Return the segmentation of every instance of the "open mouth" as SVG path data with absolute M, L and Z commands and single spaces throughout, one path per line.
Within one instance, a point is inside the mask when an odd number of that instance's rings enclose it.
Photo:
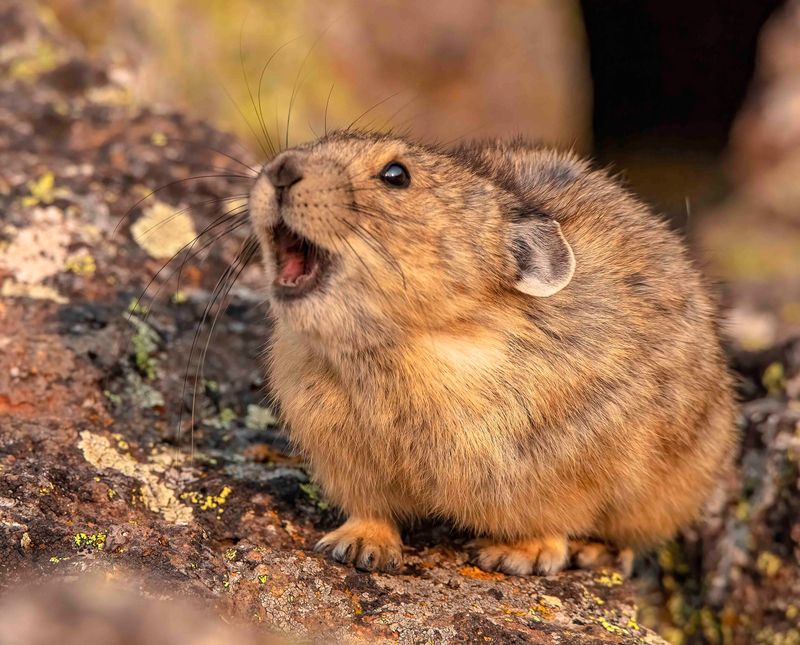
M 273 283 L 275 296 L 286 299 L 298 298 L 309 293 L 319 286 L 325 269 L 327 265 L 327 256 L 324 251 L 305 238 L 293 231 L 281 220 L 272 230 L 272 237 L 277 266 L 277 275 Z

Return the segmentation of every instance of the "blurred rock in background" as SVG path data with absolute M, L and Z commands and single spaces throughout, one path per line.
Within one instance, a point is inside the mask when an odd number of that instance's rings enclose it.
M 591 92 L 587 54 L 579 4 L 573 0 L 536 0 L 532 2 L 505 2 L 430 0 L 349 0 L 332 6 L 315 20 L 320 29 L 329 26 L 325 53 L 331 56 L 336 78 L 341 80 L 368 106 L 395 92 L 410 105 L 394 120 L 414 134 L 429 140 L 449 141 L 455 138 L 524 135 L 550 143 L 587 149 L 590 140 Z M 372 118 L 364 122 L 382 122 Z
M 791 0 L 767 22 L 760 39 L 755 74 L 748 96 L 731 132 L 728 162 L 733 188 L 720 205 L 711 207 L 697 219 L 693 232 L 701 250 L 701 257 L 708 258 L 713 272 L 725 284 L 731 310 L 729 330 L 740 343 L 753 349 L 761 348 L 800 332 L 800 1 Z
M 484 0 L 448 1 L 349 0 L 343 3 L 235 0 L 223 3 L 199 3 L 188 0 L 106 2 L 95 0 L 48 0 L 43 5 L 94 51 L 126 58 L 133 64 L 132 93 L 139 104 L 166 103 L 234 130 L 254 146 L 261 135 L 261 116 L 273 140 L 286 141 L 287 111 L 293 105 L 288 141 L 296 143 L 309 139 L 324 129 L 326 103 L 328 127 L 345 127 L 371 106 L 380 103 L 358 125 L 376 128 L 391 125 L 425 138 L 446 141 L 462 137 L 522 134 L 552 143 L 586 150 L 590 142 L 591 91 L 584 34 L 578 0 L 495 3 Z M 262 116 L 252 105 L 264 64 L 281 47 L 262 79 Z M 250 120 L 252 128 L 244 124 L 240 111 Z

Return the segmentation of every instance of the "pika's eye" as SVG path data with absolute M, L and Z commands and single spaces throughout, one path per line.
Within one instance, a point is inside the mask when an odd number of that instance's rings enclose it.
M 406 168 L 398 162 L 389 162 L 381 171 L 379 175 L 380 179 L 386 184 L 392 187 L 399 188 L 404 188 L 409 186 L 410 182 L 410 176 Z

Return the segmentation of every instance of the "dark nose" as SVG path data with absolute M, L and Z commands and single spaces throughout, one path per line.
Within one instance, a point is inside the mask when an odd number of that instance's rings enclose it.
M 278 156 L 264 168 L 264 173 L 275 188 L 281 189 L 285 189 L 300 181 L 303 177 L 302 166 L 302 162 L 300 156 L 293 152 L 287 152 Z

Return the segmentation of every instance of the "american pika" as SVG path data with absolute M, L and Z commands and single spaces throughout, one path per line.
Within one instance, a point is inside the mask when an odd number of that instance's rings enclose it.
M 344 524 L 321 539 L 317 548 L 365 570 L 397 570 L 401 564 L 400 524 L 419 517 L 438 517 L 475 534 L 478 565 L 515 574 L 558 572 L 574 557 L 578 564 L 590 565 L 604 543 L 625 553 L 659 542 L 696 517 L 734 443 L 734 402 L 717 331 L 715 306 L 677 234 L 613 180 L 576 157 L 525 143 L 482 142 L 450 151 L 389 136 L 342 131 L 281 153 L 265 165 L 250 194 L 250 215 L 263 252 L 274 331 L 267 363 L 273 390 L 289 432 L 325 493 L 349 516 Z

